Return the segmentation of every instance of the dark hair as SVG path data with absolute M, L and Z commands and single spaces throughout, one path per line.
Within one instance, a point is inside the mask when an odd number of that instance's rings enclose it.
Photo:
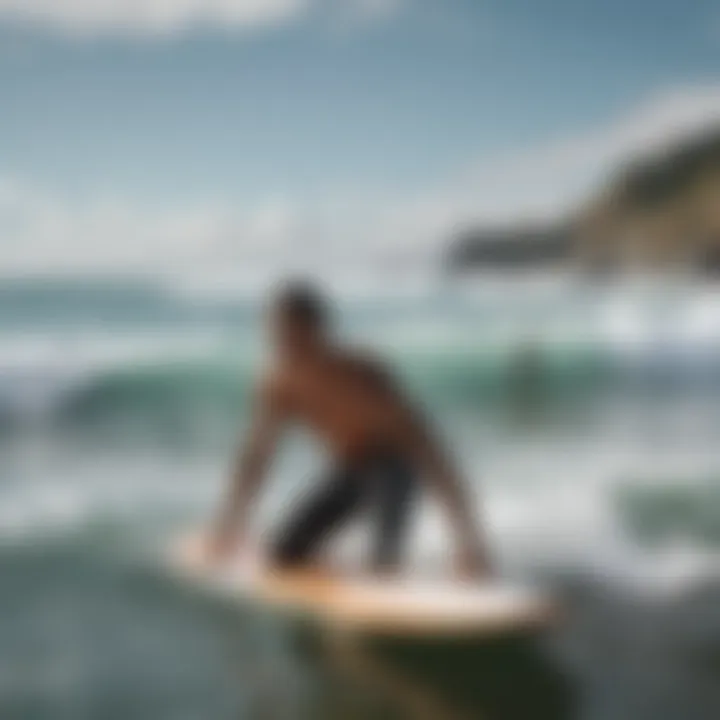
M 286 317 L 312 327 L 323 327 L 327 322 L 329 313 L 326 300 L 322 293 L 313 285 L 304 281 L 292 281 L 286 283 L 277 291 L 273 304 L 277 312 Z

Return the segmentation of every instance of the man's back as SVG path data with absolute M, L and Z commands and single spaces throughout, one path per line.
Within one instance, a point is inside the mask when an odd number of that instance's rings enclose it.
M 294 421 L 308 426 L 327 443 L 331 452 L 340 457 L 351 457 L 373 445 L 397 445 L 401 440 L 404 425 L 407 421 L 407 411 L 403 399 L 392 381 L 385 367 L 378 361 L 354 352 L 341 349 L 334 349 L 303 362 L 291 364 L 277 370 L 270 383 L 275 400 Z

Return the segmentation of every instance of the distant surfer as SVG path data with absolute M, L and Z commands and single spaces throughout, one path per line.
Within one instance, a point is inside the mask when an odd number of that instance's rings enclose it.
M 270 306 L 269 321 L 275 358 L 256 389 L 251 427 L 238 461 L 229 492 L 206 542 L 205 552 L 214 560 L 233 556 L 245 545 L 251 509 L 283 429 L 292 424 L 308 427 L 323 442 L 331 458 L 331 469 L 291 514 L 270 545 L 270 561 L 279 568 L 300 569 L 316 564 L 319 552 L 335 533 L 356 515 L 367 512 L 373 518 L 375 533 L 372 563 L 376 572 L 395 572 L 402 563 L 403 545 L 414 501 L 420 487 L 417 477 L 424 476 L 448 512 L 455 539 L 457 569 L 464 577 L 482 577 L 490 572 L 490 562 L 464 483 L 442 447 L 381 362 L 340 346 L 333 340 L 327 302 L 313 286 L 303 283 L 289 283 L 280 290 Z

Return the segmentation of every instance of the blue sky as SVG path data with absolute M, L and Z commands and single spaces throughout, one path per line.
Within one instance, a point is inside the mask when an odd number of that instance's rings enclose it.
M 716 2 L 663 0 L 142 0 L 0 0 L 0 222 L 7 246 L 0 256 L 12 273 L 125 266 L 132 271 L 157 261 L 179 269 L 238 261 L 264 263 L 273 255 L 328 255 L 328 249 L 367 240 L 374 248 L 428 246 L 441 241 L 455 223 L 555 209 L 635 145 L 660 140 L 679 125 L 693 127 L 720 119 L 720 8 Z

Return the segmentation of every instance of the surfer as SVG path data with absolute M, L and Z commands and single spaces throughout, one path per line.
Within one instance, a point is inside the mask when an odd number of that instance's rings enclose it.
M 245 542 L 252 507 L 281 434 L 290 423 L 310 429 L 322 441 L 331 459 L 331 471 L 290 515 L 270 547 L 270 560 L 281 568 L 301 568 L 312 564 L 328 539 L 358 513 L 370 512 L 376 529 L 373 569 L 382 572 L 396 571 L 401 564 L 404 538 L 419 485 L 417 478 L 424 475 L 446 509 L 456 541 L 458 571 L 467 578 L 488 575 L 491 566 L 463 482 L 447 454 L 381 362 L 339 345 L 332 336 L 327 302 L 314 286 L 292 282 L 280 290 L 270 306 L 269 325 L 274 352 L 273 363 L 256 387 L 251 428 L 238 459 L 230 489 L 207 541 L 206 551 L 216 560 L 233 555 Z

